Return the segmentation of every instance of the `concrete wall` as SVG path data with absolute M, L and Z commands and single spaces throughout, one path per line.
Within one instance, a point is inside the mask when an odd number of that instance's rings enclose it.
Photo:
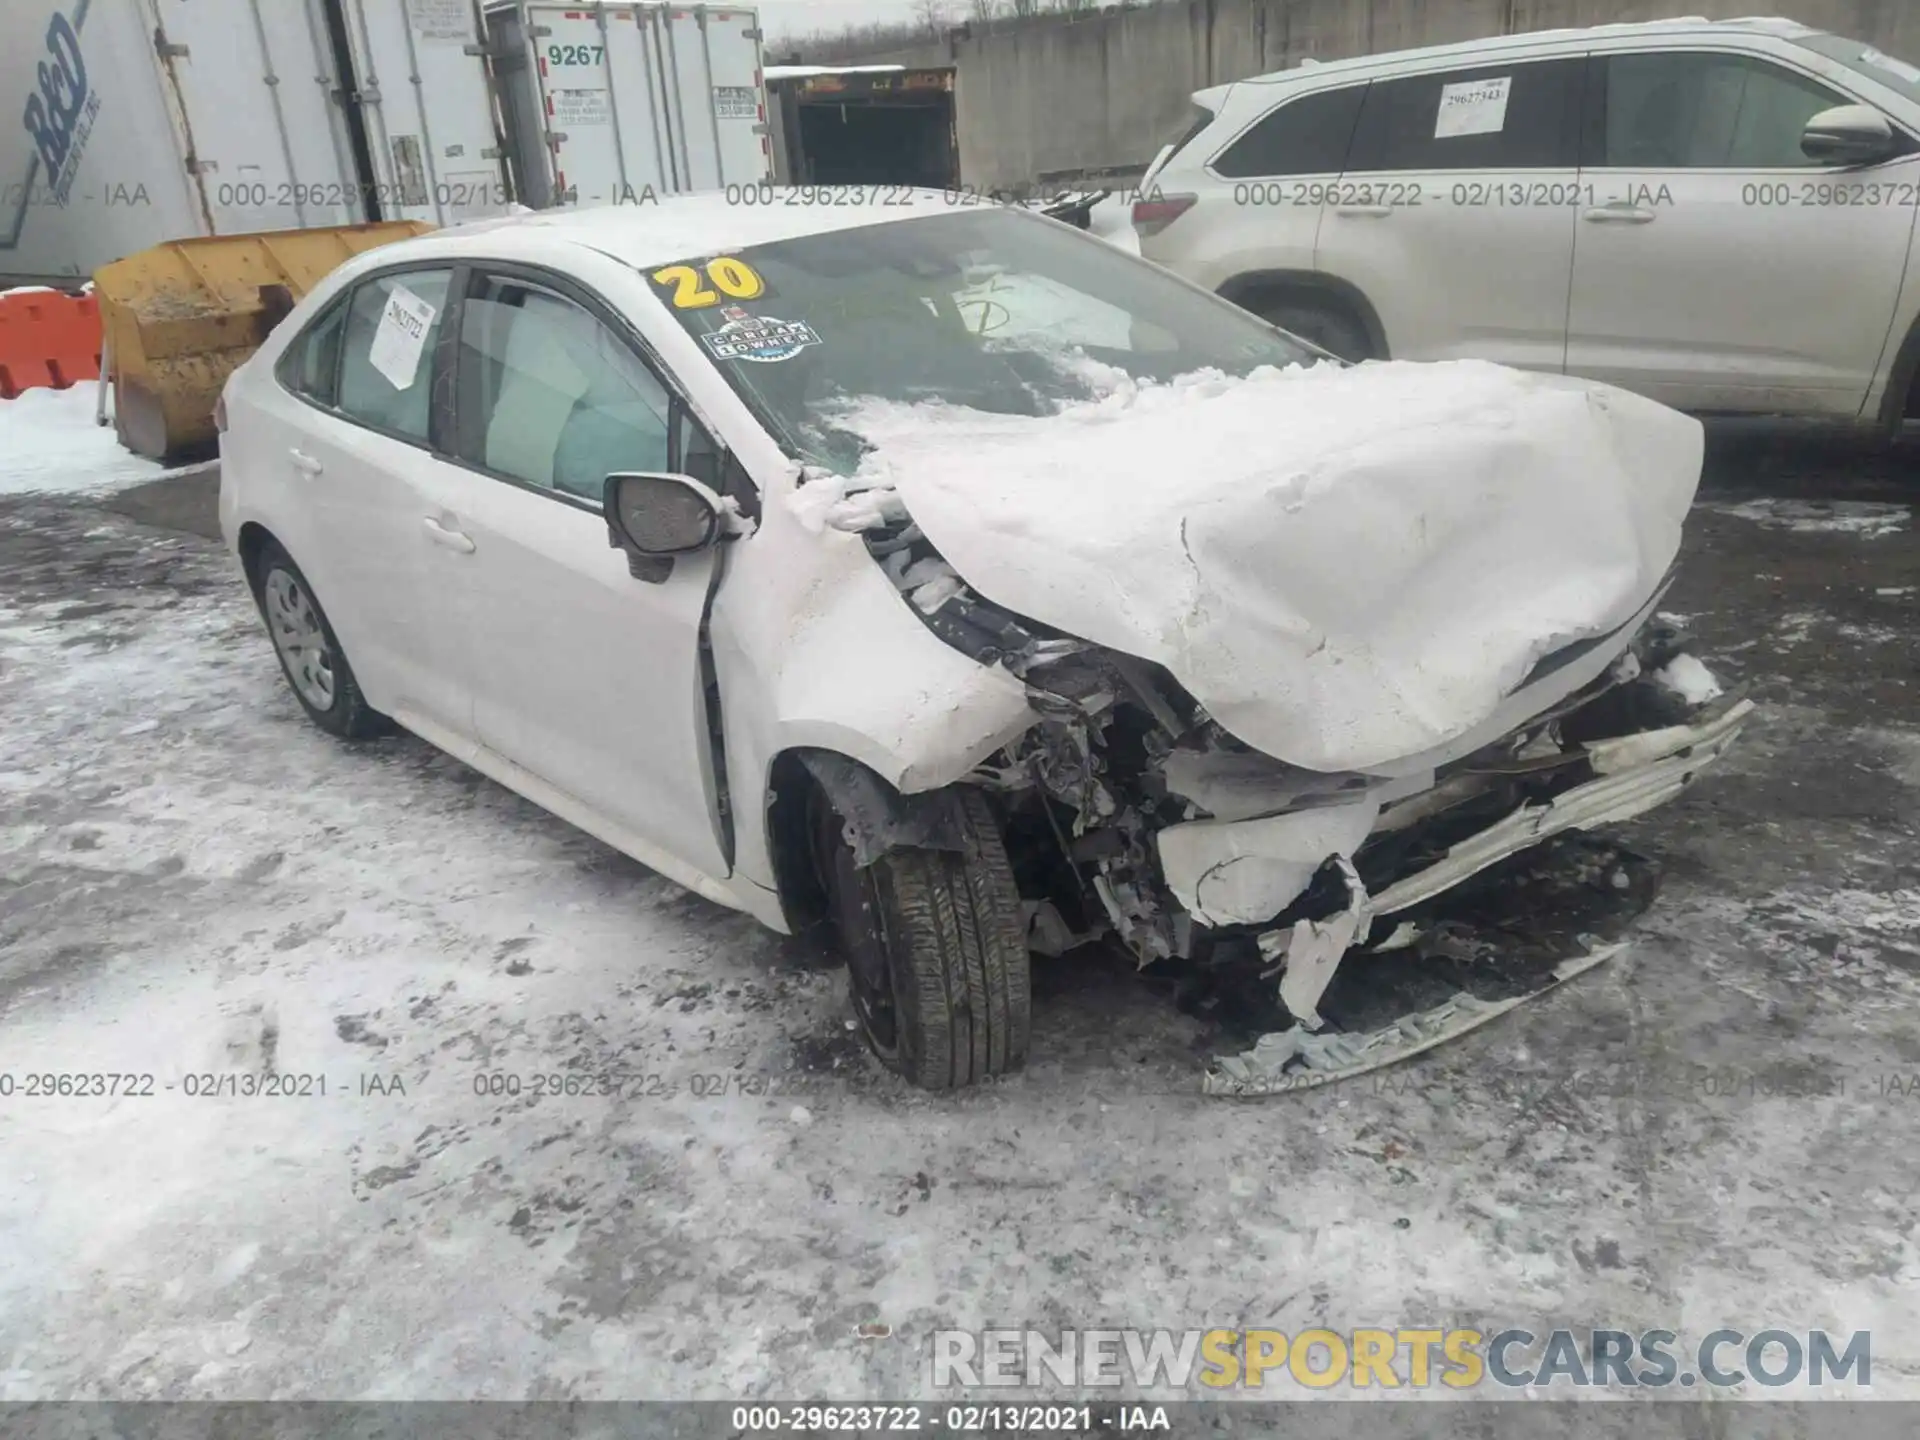
M 1294 65 L 1303 58 L 1331 59 L 1524 31 L 1692 15 L 1727 18 L 1769 9 L 1755 0 L 1164 0 L 1140 7 L 1072 15 L 1053 14 L 883 56 L 863 57 L 865 63 L 956 64 L 961 173 L 968 186 L 1010 186 L 1073 173 L 1141 167 L 1187 123 L 1193 90 Z M 1805 23 L 1871 42 L 1920 64 L 1920 0 L 1791 0 L 1790 14 Z

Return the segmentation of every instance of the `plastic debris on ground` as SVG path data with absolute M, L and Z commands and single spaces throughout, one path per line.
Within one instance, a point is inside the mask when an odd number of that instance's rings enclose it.
M 1181 1008 L 1220 1027 L 1214 1046 L 1218 1053 L 1201 1080 L 1204 1093 L 1218 1095 L 1268 1094 L 1315 1088 L 1397 1063 L 1487 1023 L 1620 954 L 1627 947 L 1633 922 L 1652 904 L 1660 883 L 1655 863 L 1615 841 L 1572 833 L 1502 863 L 1376 931 L 1380 943 L 1349 950 L 1316 1001 L 1320 1024 L 1310 1029 L 1286 1009 L 1271 974 L 1188 966 L 1181 979 Z

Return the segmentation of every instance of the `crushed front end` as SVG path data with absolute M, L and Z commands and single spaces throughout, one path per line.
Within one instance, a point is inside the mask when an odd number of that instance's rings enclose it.
M 1066 636 L 999 608 L 970 591 L 897 508 L 866 534 L 870 548 L 935 633 L 983 663 L 1003 665 L 1023 681 L 1040 722 L 970 777 L 999 796 L 1035 951 L 1053 954 L 1110 933 L 1144 965 L 1168 961 L 1264 986 L 1266 1031 L 1247 1053 L 1218 1060 L 1205 1081 L 1214 1093 L 1255 1093 L 1320 1083 L 1390 1063 L 1478 1025 L 1613 953 L 1592 927 L 1574 924 L 1567 951 L 1529 969 L 1487 967 L 1488 984 L 1434 988 L 1434 969 L 1471 970 L 1477 957 L 1445 900 L 1491 867 L 1564 834 L 1629 819 L 1672 799 L 1728 749 L 1754 710 L 1750 700 L 1723 692 L 1677 630 L 1654 615 L 1664 584 L 1625 628 L 1543 660 L 1502 712 L 1522 717 L 1463 753 L 1413 758 L 1390 774 L 1312 772 L 1260 753 L 1229 734 L 1162 667 Z M 1590 886 L 1651 896 L 1639 877 L 1591 850 L 1566 849 L 1552 858 Z M 1365 1003 L 1328 1006 L 1336 977 Z M 1371 956 L 1390 956 L 1371 988 L 1364 972 Z M 1403 988 L 1404 1005 L 1376 992 Z

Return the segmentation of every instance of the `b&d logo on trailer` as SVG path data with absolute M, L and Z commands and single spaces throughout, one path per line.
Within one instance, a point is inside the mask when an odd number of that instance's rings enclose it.
M 100 105 L 100 97 L 90 89 L 78 34 L 88 1 L 82 0 L 71 17 L 57 12 L 47 25 L 45 58 L 38 63 L 36 74 L 37 89 L 27 99 L 23 119 L 45 173 L 45 184 L 57 202 L 64 204 Z

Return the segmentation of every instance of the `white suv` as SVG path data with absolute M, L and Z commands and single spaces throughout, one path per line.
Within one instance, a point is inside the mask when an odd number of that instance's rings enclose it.
M 1910 266 L 1920 181 L 1920 70 L 1864 45 L 1784 20 L 1685 20 L 1528 34 L 1301 67 L 1199 92 L 1197 122 L 1154 162 L 1133 215 L 1143 254 L 1348 358 L 1477 358 L 1608 381 L 1692 412 L 1788 414 L 1893 425 L 1915 411 L 1914 374 L 1920 359 L 1920 266 Z

